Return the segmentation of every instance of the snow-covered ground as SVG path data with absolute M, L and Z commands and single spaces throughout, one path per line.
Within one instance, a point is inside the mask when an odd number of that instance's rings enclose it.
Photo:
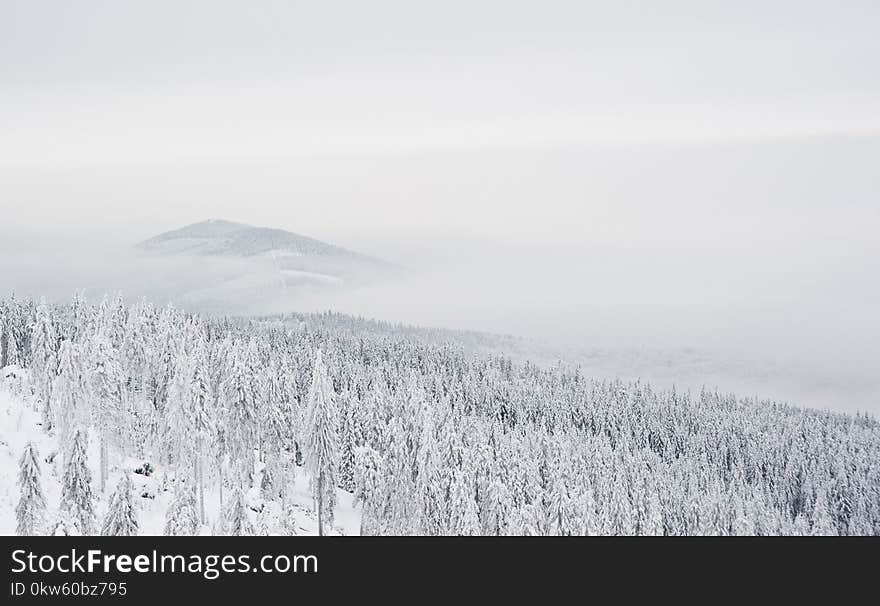
M 0 371 L 0 535 L 13 535 L 16 529 L 15 508 L 19 498 L 17 479 L 20 457 L 26 443 L 31 440 L 37 447 L 41 469 L 41 483 L 47 506 L 47 522 L 55 517 L 60 501 L 63 458 L 59 450 L 57 437 L 43 431 L 40 417 L 32 405 L 26 370 L 8 368 Z M 89 440 L 88 457 L 93 481 L 92 486 L 96 499 L 96 518 L 99 527 L 107 507 L 109 498 L 122 473 L 128 473 L 134 486 L 134 500 L 138 507 L 139 535 L 162 535 L 165 523 L 165 514 L 173 498 L 172 479 L 168 471 L 158 466 L 149 477 L 134 471 L 143 466 L 145 461 L 131 458 L 119 459 L 111 456 L 110 473 L 105 493 L 101 494 L 97 479 L 99 475 L 99 450 L 97 440 Z M 317 535 L 317 520 L 308 488 L 308 477 L 298 468 L 291 492 L 289 506 L 293 514 L 291 529 L 297 535 Z M 352 495 L 338 489 L 334 526 L 327 534 L 358 535 L 360 527 L 360 511 L 352 505 Z M 264 502 L 258 489 L 260 477 L 258 468 L 253 487 L 246 495 L 250 519 L 257 531 L 268 521 L 272 523 L 280 508 L 277 502 Z M 220 514 L 220 492 L 215 486 L 205 491 L 206 524 L 202 526 L 201 535 L 211 535 Z

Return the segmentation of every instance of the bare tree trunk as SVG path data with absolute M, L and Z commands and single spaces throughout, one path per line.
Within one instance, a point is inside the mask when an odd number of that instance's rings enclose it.
M 222 516 L 223 508 L 223 475 L 222 460 L 219 469 L 219 496 L 220 512 L 220 516 Z
M 318 481 L 318 528 L 319 536 L 323 536 L 323 472 L 320 471 Z
M 200 523 L 205 524 L 204 488 L 202 452 L 201 449 L 201 437 L 199 437 L 197 443 L 197 479 L 199 496 L 200 518 Z
M 280 477 L 281 487 L 281 501 L 282 513 L 286 511 L 287 483 L 287 463 L 286 459 L 283 459 L 281 465 L 282 467 Z M 282 453 L 282 457 L 284 456 Z
M 105 492 L 106 481 L 107 477 L 107 450 L 105 434 L 103 429 L 100 434 L 100 461 L 99 465 L 100 487 L 101 493 Z
M 46 393 L 45 399 L 42 410 L 43 416 L 43 425 L 44 431 L 48 434 L 54 429 L 52 412 L 49 399 L 49 389 L 43 389 Z

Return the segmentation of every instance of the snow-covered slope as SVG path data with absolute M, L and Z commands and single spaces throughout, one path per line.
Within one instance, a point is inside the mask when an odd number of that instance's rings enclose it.
M 20 495 L 17 480 L 20 457 L 27 441 L 33 442 L 39 454 L 42 490 L 47 504 L 46 529 L 56 518 L 61 495 L 61 479 L 63 471 L 63 457 L 59 450 L 57 437 L 43 431 L 39 413 L 34 410 L 26 371 L 13 367 L 0 370 L 0 535 L 13 535 L 16 529 L 15 508 Z M 105 493 L 101 494 L 96 480 L 99 476 L 99 452 L 97 440 L 89 440 L 88 456 L 93 482 L 92 488 L 97 497 L 95 510 L 98 527 L 106 511 L 109 498 L 122 473 L 127 473 L 132 481 L 141 535 L 163 535 L 165 515 L 173 497 L 173 474 L 150 460 L 155 469 L 148 477 L 142 471 L 146 461 L 130 458 L 113 461 Z M 308 478 L 297 468 L 287 508 L 286 532 L 301 535 L 317 535 L 317 521 L 308 487 Z M 246 494 L 250 520 L 258 534 L 282 534 L 282 514 L 279 502 L 264 500 L 259 489 L 262 471 L 259 463 L 254 475 L 254 485 Z M 359 533 L 360 513 L 352 504 L 352 495 L 338 489 L 334 527 L 326 534 L 355 535 Z M 200 530 L 203 535 L 213 534 L 220 516 L 220 495 L 216 489 L 205 492 L 206 522 Z

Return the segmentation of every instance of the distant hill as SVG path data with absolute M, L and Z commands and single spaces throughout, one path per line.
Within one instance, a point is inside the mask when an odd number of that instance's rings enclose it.
M 137 245 L 140 249 L 157 253 L 249 257 L 260 255 L 275 256 L 324 256 L 357 257 L 363 260 L 381 264 L 381 261 L 305 236 L 280 229 L 261 227 L 221 220 L 207 220 L 160 234 Z
M 371 283 L 397 274 L 401 268 L 393 264 L 312 238 L 280 229 L 261 227 L 221 220 L 207 220 L 162 233 L 135 246 L 162 264 L 163 294 L 192 308 L 214 311 L 247 310 L 256 305 L 269 305 L 278 300 L 289 302 L 291 296 Z

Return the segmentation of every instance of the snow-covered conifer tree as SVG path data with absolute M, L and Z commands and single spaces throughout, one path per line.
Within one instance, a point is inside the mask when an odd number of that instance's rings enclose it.
M 355 451 L 357 446 L 355 440 L 355 431 L 354 404 L 350 396 L 343 399 L 344 407 L 342 413 L 341 426 L 340 430 L 341 436 L 341 451 L 339 463 L 340 486 L 347 491 L 352 492 L 355 487 L 354 479 L 355 471 Z
M 36 395 L 40 404 L 44 430 L 48 432 L 52 430 L 54 419 L 51 400 L 53 383 L 57 372 L 57 357 L 56 353 L 57 339 L 50 308 L 45 299 L 42 299 L 36 309 L 36 317 L 32 327 L 31 340 L 31 373 Z
M 211 405 L 214 399 L 211 389 L 209 372 L 206 367 L 208 363 L 205 343 L 200 342 L 194 350 L 190 387 L 190 419 L 194 436 L 193 472 L 197 493 L 199 520 L 200 524 L 205 522 L 204 489 L 204 470 L 203 466 L 204 446 L 211 433 Z
M 38 461 L 39 455 L 33 443 L 27 442 L 19 462 L 19 474 L 18 481 L 20 489 L 20 497 L 16 508 L 17 534 L 25 536 L 38 534 L 45 519 L 46 504 L 42 491 L 40 480 L 40 469 Z
M 176 471 L 175 478 L 181 479 L 192 469 L 193 455 L 196 445 L 193 424 L 191 388 L 193 375 L 193 364 L 186 351 L 181 349 L 178 353 L 164 411 L 165 422 L 162 431 L 162 450 L 172 468 Z
M 86 451 L 86 434 L 79 428 L 74 433 L 67 454 L 62 481 L 61 508 L 67 511 L 75 521 L 81 534 L 90 535 L 94 533 L 94 506 L 91 482 L 91 476 L 88 465 Z
M 254 534 L 254 528 L 249 519 L 244 494 L 240 488 L 236 488 L 233 492 L 224 513 L 223 529 L 226 536 L 248 536 Z
M 7 342 L 10 330 L 9 329 L 9 304 L 3 299 L 0 303 L 0 370 L 7 366 Z
M 814 502 L 810 519 L 810 534 L 814 536 L 837 536 L 838 532 L 828 506 L 827 490 L 823 488 L 817 491 Z
M 323 525 L 326 519 L 332 522 L 335 499 L 337 460 L 338 454 L 337 419 L 333 389 L 320 348 L 316 354 L 311 385 L 308 397 L 308 432 L 304 446 L 306 466 L 310 474 L 312 493 L 317 505 L 319 528 L 319 535 L 323 535 Z
M 384 483 L 381 455 L 369 445 L 357 449 L 355 455 L 355 504 L 361 504 L 361 523 L 360 534 L 374 531 L 373 525 L 381 520 L 384 501 L 383 487 Z
M 488 485 L 487 490 L 485 512 L 484 516 L 485 520 L 484 526 L 486 530 L 485 534 L 492 536 L 499 536 L 503 534 L 507 526 L 507 521 L 509 514 L 510 504 L 508 500 L 508 491 L 501 478 L 496 476 L 491 479 Z
M 85 396 L 83 382 L 82 372 L 78 355 L 78 347 L 71 341 L 66 339 L 60 344 L 58 372 L 53 385 L 53 410 L 55 414 L 55 423 L 58 429 L 59 444 L 68 444 L 72 428 L 86 420 L 82 409 Z
M 101 532 L 102 536 L 136 536 L 138 532 L 138 520 L 132 493 L 132 483 L 127 473 L 123 472 L 122 477 L 110 499 L 108 509 L 105 515 Z
M 165 519 L 164 534 L 168 536 L 193 536 L 199 534 L 200 524 L 194 490 L 183 486 L 177 493 L 168 508 Z
M 124 379 L 118 358 L 111 345 L 109 338 L 100 333 L 93 340 L 89 352 L 91 367 L 89 375 L 93 408 L 92 413 L 92 421 L 98 431 L 100 443 L 100 456 L 99 475 L 101 492 L 105 491 L 108 474 L 108 440 L 116 428 L 121 412 Z
M 50 519 L 47 525 L 47 536 L 81 536 L 82 534 L 78 528 L 79 524 L 72 514 L 67 509 L 61 509 L 56 511 Z
M 652 486 L 646 488 L 648 492 L 646 503 L 646 515 L 643 527 L 640 534 L 651 536 L 660 536 L 664 535 L 664 526 L 662 512 L 662 508 L 659 497 L 655 488 Z
M 235 460 L 239 462 L 238 470 L 249 477 L 253 467 L 257 435 L 256 396 L 254 386 L 254 371 L 249 362 L 247 347 L 239 345 L 230 352 L 229 372 L 222 385 L 225 441 L 226 452 Z

